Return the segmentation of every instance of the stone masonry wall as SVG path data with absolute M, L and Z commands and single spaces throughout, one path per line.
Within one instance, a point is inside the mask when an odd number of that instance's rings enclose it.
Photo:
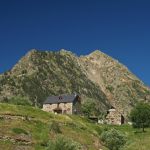
M 109 112 L 109 113 L 106 118 L 106 120 L 107 124 L 120 125 L 121 125 L 121 114 L 116 111 L 113 111 Z
M 43 106 L 43 110 L 49 112 L 54 112 L 55 109 L 59 108 L 60 109 L 62 110 L 62 114 L 72 114 L 72 103 L 60 103 L 58 108 L 58 106 L 58 104 L 44 104 Z

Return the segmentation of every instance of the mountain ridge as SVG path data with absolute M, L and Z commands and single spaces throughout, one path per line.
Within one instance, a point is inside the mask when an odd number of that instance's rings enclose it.
M 137 102 L 142 101 L 149 101 L 150 90 L 146 87 L 142 81 L 137 78 L 134 74 L 129 71 L 127 67 L 122 64 L 117 60 L 98 50 L 94 51 L 88 55 L 82 56 L 84 55 L 78 56 L 70 51 L 62 49 L 59 51 L 41 51 L 33 49 L 24 56 L 18 62 L 11 70 L 0 75 L 0 101 L 9 101 L 12 97 L 17 95 L 21 96 L 26 97 L 34 103 L 35 98 L 41 105 L 47 96 L 52 95 L 56 95 L 60 94 L 77 92 L 83 96 L 83 101 L 89 99 L 94 101 L 98 105 L 99 109 L 106 110 L 113 105 L 126 115 Z

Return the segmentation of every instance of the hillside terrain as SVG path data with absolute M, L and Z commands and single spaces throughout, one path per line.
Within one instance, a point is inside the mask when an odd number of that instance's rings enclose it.
M 118 130 L 122 133 L 127 137 L 127 141 L 125 145 L 122 150 L 148 150 L 150 146 L 149 142 L 150 138 L 150 129 L 146 129 L 146 132 L 142 133 L 138 129 L 137 131 L 128 125 L 117 126 L 103 125 L 98 125 L 82 117 L 71 115 L 57 115 L 52 113 L 48 113 L 43 111 L 39 109 L 28 106 L 14 105 L 4 103 L 0 105 L 0 150 L 51 150 L 47 148 L 52 141 L 56 141 L 59 136 L 63 137 L 63 139 L 67 139 L 72 142 L 80 145 L 80 150 L 97 150 L 101 149 L 104 150 L 108 150 L 101 141 L 100 135 L 104 131 L 114 128 Z
M 63 138 L 68 138 L 73 140 L 80 144 L 81 144 L 83 150 L 98 150 L 98 149 L 103 147 L 99 139 L 99 135 L 100 127 L 99 127 L 85 119 L 77 116 L 57 115 L 52 113 L 48 113 L 41 110 L 40 109 L 27 106 L 4 104 L 0 104 L 0 150 L 23 150 L 21 149 L 30 150 L 46 150 L 50 141 L 54 141 L 57 137 L 61 135 L 65 137 Z
M 121 112 L 126 114 L 139 101 L 149 101 L 150 103 L 150 89 L 144 85 L 142 81 L 135 76 L 134 74 L 129 71 L 127 67 L 120 63 L 116 60 L 105 54 L 99 51 L 95 51 L 89 55 L 80 57 L 81 63 L 84 71 L 89 79 L 99 86 L 100 88 L 105 94 L 110 103 Z
M 113 105 L 115 107 L 120 111 L 126 115 L 135 104 L 139 101 L 149 101 L 150 90 L 134 75 L 123 65 L 116 60 L 97 50 L 90 54 L 86 56 L 82 56 L 78 57 L 70 51 L 62 50 L 56 52 L 52 51 L 44 51 L 32 50 L 19 60 L 19 61 L 11 70 L 4 73 L 0 75 L 0 102 L 6 102 L 11 103 L 11 102 L 15 96 L 22 97 L 34 105 L 35 102 L 38 102 L 38 105 L 41 105 L 48 95 L 58 95 L 66 93 L 73 93 L 75 92 L 80 94 L 82 98 L 82 101 L 90 100 L 94 101 L 97 105 L 96 105 L 101 111 L 105 111 Z

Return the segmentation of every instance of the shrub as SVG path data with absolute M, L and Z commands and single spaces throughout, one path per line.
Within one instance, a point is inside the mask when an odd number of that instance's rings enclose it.
M 87 100 L 89 101 L 87 101 L 84 103 L 83 103 L 81 108 L 84 115 L 88 117 L 93 116 L 95 116 L 96 108 L 95 109 L 96 105 L 93 101 Z
M 53 121 L 50 125 L 50 131 L 54 132 L 55 133 L 61 133 L 61 129 L 60 128 L 59 123 L 58 123 L 55 121 Z
M 107 89 L 111 92 L 115 91 L 113 90 L 115 89 L 111 86 L 107 86 L 106 89 Z
M 48 146 L 47 150 L 81 150 L 82 148 L 80 144 L 76 142 L 71 139 L 65 137 L 61 135 L 59 135 L 58 137 L 57 135 L 55 142 L 50 141 L 48 145 Z
M 117 130 L 115 129 L 110 129 L 112 130 L 104 131 L 102 132 L 101 137 L 101 138 L 104 143 L 109 149 L 110 150 L 119 150 L 126 142 L 126 137 L 121 133 Z

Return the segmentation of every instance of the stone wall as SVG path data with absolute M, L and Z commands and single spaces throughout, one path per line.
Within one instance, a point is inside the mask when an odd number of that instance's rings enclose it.
M 43 110 L 49 112 L 54 112 L 54 110 L 59 108 L 60 109 L 62 110 L 62 114 L 72 114 L 72 103 L 60 103 L 59 105 L 57 104 L 43 104 Z
M 121 113 L 120 113 L 114 109 L 115 110 L 109 110 L 109 112 L 106 118 L 106 122 L 107 124 L 120 125 L 122 124 L 122 119 L 121 121 L 122 117 Z

